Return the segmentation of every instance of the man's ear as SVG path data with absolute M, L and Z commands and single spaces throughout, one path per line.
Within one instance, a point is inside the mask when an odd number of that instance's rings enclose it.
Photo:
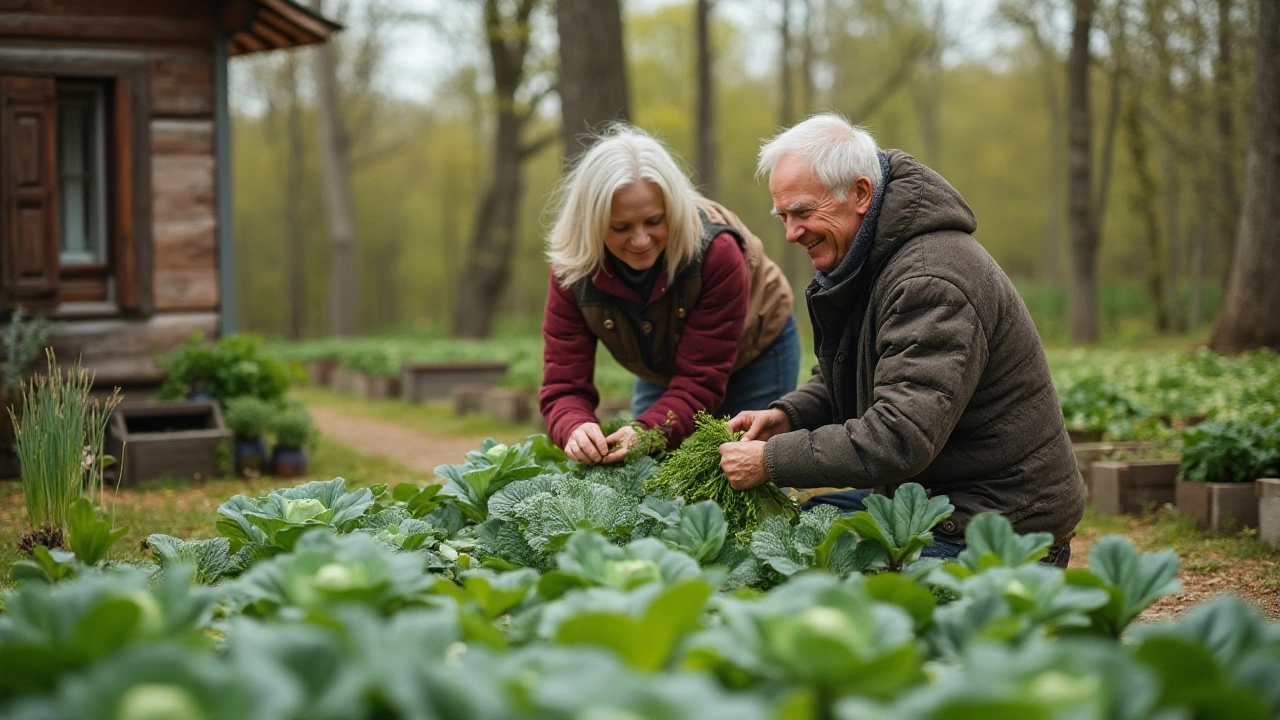
M 860 176 L 854 182 L 849 191 L 849 202 L 855 212 L 861 216 L 866 214 L 869 210 L 874 192 L 871 180 L 865 176 Z

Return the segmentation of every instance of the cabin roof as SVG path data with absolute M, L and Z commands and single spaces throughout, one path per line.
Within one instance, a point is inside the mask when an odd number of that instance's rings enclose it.
M 229 34 L 228 55 L 234 56 L 263 51 L 284 49 L 325 42 L 332 33 L 342 29 L 341 25 L 328 19 L 293 0 L 235 0 L 224 5 L 223 28 Z

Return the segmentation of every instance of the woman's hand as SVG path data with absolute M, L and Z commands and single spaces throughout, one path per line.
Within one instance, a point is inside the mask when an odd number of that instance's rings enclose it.
M 764 441 L 774 436 L 791 431 L 790 421 L 785 412 L 777 407 L 765 410 L 741 412 L 729 421 L 727 427 L 730 432 L 746 431 L 740 440 L 745 441 L 759 440 Z
M 626 425 L 605 438 L 609 447 L 614 448 L 602 459 L 601 464 L 609 464 L 621 461 L 625 459 L 630 448 L 637 436 L 637 429 L 631 425 Z
M 589 422 L 580 425 L 571 433 L 563 449 L 570 458 L 587 465 L 595 465 L 604 462 L 614 462 L 606 459 L 610 455 L 609 444 L 598 424 Z

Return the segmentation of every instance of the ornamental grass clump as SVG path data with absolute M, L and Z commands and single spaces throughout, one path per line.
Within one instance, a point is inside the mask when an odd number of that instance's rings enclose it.
M 103 451 L 104 436 L 110 415 L 120 400 L 118 390 L 104 401 L 90 399 L 93 377 L 78 364 L 64 376 L 58 368 L 53 353 L 48 351 L 48 374 L 36 377 L 24 385 L 21 416 L 11 408 L 9 412 L 16 431 L 15 450 L 21 464 L 21 476 L 29 521 L 34 531 L 65 530 L 69 507 L 87 491 L 90 497 L 97 489 L 100 503 L 103 486 L 103 472 L 107 464 Z
M 792 501 L 770 481 L 742 493 L 733 489 L 720 467 L 719 445 L 737 440 L 743 433 L 731 433 L 724 422 L 701 410 L 695 417 L 695 432 L 685 439 L 679 448 L 668 455 L 656 474 L 645 483 L 644 492 L 668 497 L 682 497 L 688 505 L 709 499 L 721 506 L 731 536 L 754 531 L 766 517 L 783 516 L 790 520 L 798 516 L 798 510 Z

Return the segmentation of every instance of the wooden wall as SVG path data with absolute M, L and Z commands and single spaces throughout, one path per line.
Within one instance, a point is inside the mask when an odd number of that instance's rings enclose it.
M 152 255 L 151 281 L 154 312 L 147 318 L 63 317 L 57 324 L 59 354 L 82 353 L 86 365 L 95 368 L 103 382 L 143 385 L 161 377 L 152 357 L 174 347 L 193 330 L 215 335 L 218 327 L 219 292 L 216 229 L 214 131 L 213 3 L 209 0 L 0 0 L 0 45 L 72 53 L 89 48 L 124 53 L 146 61 L 149 103 Z

